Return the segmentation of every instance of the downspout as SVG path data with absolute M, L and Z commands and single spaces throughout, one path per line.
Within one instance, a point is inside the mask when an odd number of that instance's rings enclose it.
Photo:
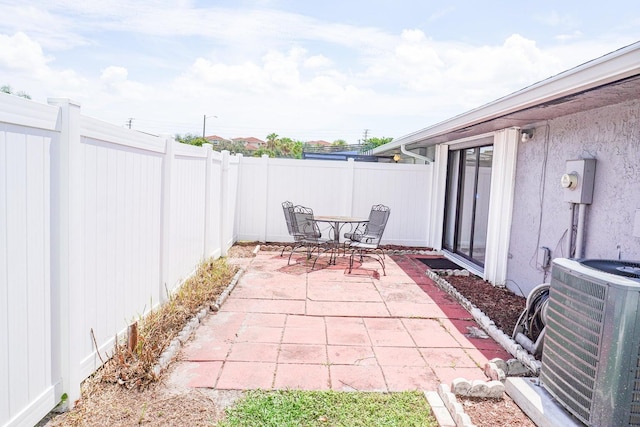
M 408 151 L 405 146 L 407 144 L 401 144 L 400 147 L 402 153 L 410 157 L 424 161 L 428 164 L 432 163 L 434 160 L 427 157 Z

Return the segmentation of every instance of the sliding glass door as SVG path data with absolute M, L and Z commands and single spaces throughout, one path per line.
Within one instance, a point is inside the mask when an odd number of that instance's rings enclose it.
M 460 150 L 450 151 L 447 172 L 447 185 L 443 247 L 448 250 L 470 260 L 480 266 L 484 266 L 487 232 L 491 177 L 493 146 L 476 147 Z

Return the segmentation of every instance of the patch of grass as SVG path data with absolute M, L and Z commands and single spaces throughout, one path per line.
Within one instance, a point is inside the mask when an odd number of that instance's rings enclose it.
M 308 391 L 249 391 L 244 398 L 226 410 L 226 418 L 219 423 L 219 427 L 252 427 L 256 426 L 267 427 L 330 427 L 344 426 L 381 427 L 409 427 L 413 426 L 428 427 L 437 427 L 437 423 L 431 414 L 427 401 L 422 392 L 382 393 L 360 392 Z

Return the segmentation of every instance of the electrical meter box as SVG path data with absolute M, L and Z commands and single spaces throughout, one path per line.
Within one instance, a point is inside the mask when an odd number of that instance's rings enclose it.
M 570 160 L 566 161 L 566 172 L 561 178 L 561 184 L 564 189 L 564 202 L 584 204 L 590 204 L 592 203 L 595 174 L 596 159 L 580 159 L 578 160 Z

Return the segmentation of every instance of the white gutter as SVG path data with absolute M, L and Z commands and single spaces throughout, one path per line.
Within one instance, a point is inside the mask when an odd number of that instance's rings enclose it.
M 401 152 L 406 155 L 413 158 L 425 161 L 428 164 L 432 163 L 433 161 L 434 160 L 427 157 L 409 151 L 405 149 L 406 144 L 401 144 L 400 147 Z
M 389 143 L 375 148 L 371 154 L 386 152 L 395 148 L 443 135 L 461 129 L 491 120 L 512 113 L 557 99 L 640 74 L 640 41 L 566 71 L 475 109 L 434 125 L 401 137 Z

